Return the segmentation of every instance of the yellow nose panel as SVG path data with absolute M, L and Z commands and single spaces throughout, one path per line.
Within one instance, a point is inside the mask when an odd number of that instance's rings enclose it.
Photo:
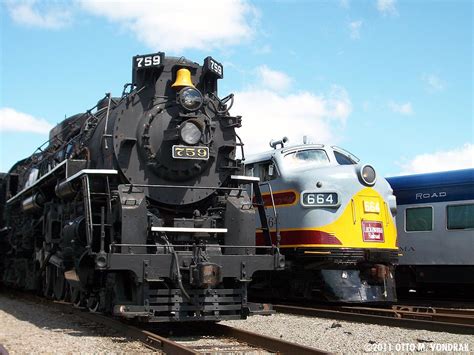
M 334 222 L 317 229 L 335 236 L 343 243 L 340 247 L 367 248 L 393 249 L 397 249 L 396 242 L 396 229 L 395 222 L 390 212 L 389 207 L 380 194 L 375 190 L 371 188 L 364 188 L 352 197 L 341 216 Z

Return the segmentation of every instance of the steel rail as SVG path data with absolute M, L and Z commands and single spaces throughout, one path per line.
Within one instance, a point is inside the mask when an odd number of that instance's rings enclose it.
M 77 309 L 73 309 L 79 316 L 111 328 L 120 332 L 127 336 L 139 341 L 149 348 L 161 351 L 167 354 L 180 355 L 202 354 L 199 350 L 195 350 L 192 345 L 186 346 L 179 343 L 179 340 L 171 340 L 164 336 L 160 335 L 156 332 L 138 328 L 109 317 L 100 314 L 83 312 Z M 210 323 L 203 331 L 206 336 L 213 335 L 231 338 L 254 347 L 263 349 L 273 353 L 282 354 L 317 355 L 328 354 L 328 353 L 316 349 L 279 339 L 216 323 Z M 70 304 L 63 302 L 53 302 L 62 306 L 70 306 Z
M 0 344 L 0 355 L 9 355 L 8 351 L 6 350 L 2 344 Z
M 233 327 L 221 324 L 213 324 L 209 329 L 217 334 L 230 337 L 242 342 L 273 352 L 280 354 L 291 354 L 308 355 L 327 354 L 329 353 L 306 346 L 267 336 L 259 334 Z
M 89 322 L 93 322 L 114 330 L 129 338 L 136 340 L 144 344 L 147 348 L 168 354 L 185 355 L 193 355 L 202 354 L 206 347 L 199 346 L 195 348 L 191 345 L 185 345 L 181 344 L 179 339 L 172 340 L 164 335 L 159 335 L 160 331 L 153 328 L 153 324 L 147 324 L 148 330 L 137 327 L 117 319 L 97 313 L 91 313 L 79 308 L 73 308 L 71 303 L 62 301 L 52 301 L 41 297 L 12 290 L 15 297 L 15 299 L 22 298 L 29 301 L 48 305 L 66 314 L 71 314 L 76 316 Z M 192 335 L 198 330 L 200 336 L 213 336 L 236 340 L 238 342 L 259 349 L 267 350 L 272 353 L 283 354 L 296 354 L 307 355 L 329 354 L 316 349 L 279 339 L 220 324 L 214 323 L 206 324 L 206 327 L 196 327 L 188 323 L 176 323 L 172 326 L 179 327 L 186 336 Z M 5 355 L 1 351 L 2 349 L 0 345 L 0 355 Z M 224 348 L 229 346 L 223 343 Z
M 465 326 L 465 325 L 474 327 L 474 312 L 469 310 L 461 310 L 439 309 L 435 307 L 414 307 L 395 305 L 390 309 L 366 307 L 341 307 L 341 309 L 356 312 L 365 312 L 393 316 L 398 318 L 413 319 L 427 320 L 445 323 L 453 323 Z
M 127 337 L 138 341 L 148 348 L 168 354 L 185 355 L 196 355 L 200 353 L 177 342 L 149 331 L 133 326 L 116 319 L 100 314 L 87 312 L 80 308 L 74 308 L 71 303 L 62 301 L 54 301 L 38 296 L 31 294 L 9 289 L 9 295 L 3 294 L 8 297 L 13 297 L 17 300 L 21 299 L 23 300 L 47 305 L 60 311 L 65 314 L 71 314 L 89 322 L 94 322 L 103 326 L 114 330 L 122 334 Z
M 474 309 L 452 308 L 434 306 L 418 305 L 402 304 L 398 304 L 391 307 L 396 310 L 406 311 L 410 311 L 422 313 L 426 313 L 447 314 L 453 315 L 455 314 L 474 317 Z
M 447 332 L 459 334 L 474 334 L 474 315 L 468 314 L 430 313 L 411 311 L 405 311 L 397 309 L 370 307 L 346 306 L 330 306 L 322 308 L 305 307 L 286 305 L 273 305 L 273 309 L 277 312 L 291 314 L 317 317 L 328 318 L 367 323 L 372 323 L 391 326 Z
M 153 350 L 157 350 L 167 354 L 186 355 L 197 355 L 199 353 L 189 348 L 158 334 L 127 324 L 115 319 L 96 313 L 89 313 L 79 309 L 72 308 L 70 303 L 58 301 L 53 301 L 52 304 L 65 311 L 71 313 L 89 321 L 94 322 L 115 330 L 126 336 L 136 340 L 142 343 L 147 347 Z
M 179 340 L 171 340 L 165 336 L 160 335 L 155 331 L 144 330 L 120 321 L 100 314 L 84 312 L 78 309 L 71 309 L 69 303 L 55 301 L 54 304 L 62 307 L 66 307 L 70 311 L 89 321 L 95 322 L 111 328 L 129 337 L 137 340 L 143 343 L 148 348 L 161 351 L 167 354 L 186 355 L 190 355 L 203 354 L 199 350 L 195 350 L 192 345 L 186 346 L 179 343 Z M 282 354 L 317 355 L 328 353 L 316 349 L 279 339 L 216 323 L 210 323 L 203 331 L 206 336 L 213 335 L 231 338 L 254 347 L 263 349 L 273 353 Z M 179 326 L 179 324 L 174 325 Z M 184 326 L 189 327 L 189 325 Z

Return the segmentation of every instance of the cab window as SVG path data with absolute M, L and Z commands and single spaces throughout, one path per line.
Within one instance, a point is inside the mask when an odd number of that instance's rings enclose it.
M 341 165 L 353 165 L 357 163 L 355 162 L 347 156 L 339 152 L 335 151 L 334 150 L 334 154 L 337 162 Z
M 296 166 L 294 167 L 303 166 L 308 164 L 325 165 L 329 165 L 329 159 L 327 154 L 325 150 L 319 149 L 311 149 L 309 150 L 304 150 L 300 151 L 292 152 L 284 156 L 284 162 L 290 166 Z
M 432 207 L 418 207 L 416 208 L 407 208 L 405 212 L 405 229 L 407 232 L 432 231 L 433 227 L 433 211 Z
M 447 229 L 452 230 L 467 229 L 474 228 L 474 204 L 467 204 L 463 205 L 455 205 L 447 206 Z
M 245 165 L 245 175 L 248 176 L 254 176 L 254 165 L 252 164 L 250 165 Z
M 278 177 L 278 172 L 275 163 L 272 161 L 265 161 L 246 166 L 246 176 L 254 176 L 259 177 L 261 182 L 266 181 L 272 180 Z
M 275 165 L 272 160 L 267 162 L 261 163 L 259 166 L 259 176 L 262 182 L 263 181 L 267 181 L 275 179 L 277 176 L 277 170 Z

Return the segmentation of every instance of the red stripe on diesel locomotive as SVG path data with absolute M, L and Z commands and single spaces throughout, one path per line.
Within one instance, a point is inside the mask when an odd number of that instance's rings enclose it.
M 316 245 L 321 244 L 342 245 L 341 241 L 333 235 L 322 231 L 316 230 L 289 230 L 285 231 L 281 231 L 280 234 L 281 237 L 280 242 L 280 246 L 291 245 L 305 245 L 312 244 Z M 259 246 L 266 245 L 265 242 L 264 237 L 262 232 L 256 232 L 256 244 Z M 272 242 L 276 244 L 276 232 L 271 232 Z
M 287 205 L 291 205 L 297 202 L 297 194 L 293 191 L 285 191 L 283 192 L 274 192 L 273 195 L 275 206 Z M 269 194 L 263 194 L 262 197 L 263 197 L 264 205 L 267 207 L 271 207 L 272 205 L 271 195 Z M 255 198 L 254 196 L 253 200 L 254 204 L 256 202 Z

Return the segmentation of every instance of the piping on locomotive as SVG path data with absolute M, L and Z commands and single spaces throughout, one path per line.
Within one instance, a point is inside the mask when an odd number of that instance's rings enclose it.
M 396 201 L 386 180 L 377 176 L 372 166 L 359 164 L 357 158 L 341 148 L 320 144 L 307 144 L 285 147 L 286 139 L 270 142 L 273 150 L 246 158 L 246 175 L 260 177 L 265 201 L 270 216 L 277 215 L 270 220 L 272 239 L 280 245 L 282 252 L 286 257 L 286 271 L 277 273 L 258 273 L 254 279 L 251 293 L 256 296 L 271 296 L 277 298 L 306 299 L 349 302 L 391 302 L 396 300 L 393 266 L 397 259 L 396 228 L 394 217 L 396 213 Z M 263 243 L 262 231 L 257 223 L 257 244 Z M 272 199 L 276 207 L 275 212 L 270 208 Z
M 235 131 L 241 124 L 241 116 L 230 116 L 229 110 L 233 102 L 233 94 L 219 100 L 217 93 L 217 81 L 223 77 L 223 66 L 209 56 L 201 66 L 184 58 L 168 57 L 161 53 L 133 57 L 133 83 L 125 85 L 122 97 L 114 98 L 109 94 L 92 109 L 68 118 L 52 129 L 46 147 L 16 164 L 0 181 L 0 230 L 0 279 L 5 284 L 24 289 L 41 291 L 45 296 L 59 299 L 70 298 L 76 305 L 142 321 L 174 321 L 240 319 L 248 315 L 247 286 L 255 271 L 282 269 L 285 260 L 275 245 L 256 246 L 254 235 L 256 212 L 243 186 L 250 183 L 258 190 L 258 179 L 243 176 L 243 165 L 235 153 L 242 145 Z M 260 222 L 266 224 L 263 206 L 259 212 Z

